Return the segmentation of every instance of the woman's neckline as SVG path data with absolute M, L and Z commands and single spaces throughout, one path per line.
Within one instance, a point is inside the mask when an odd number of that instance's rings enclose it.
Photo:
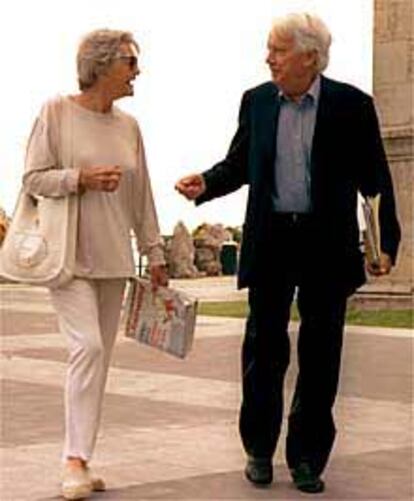
M 67 96 L 66 97 L 67 101 L 74 107 L 84 113 L 92 117 L 104 119 L 112 119 L 115 115 L 114 111 L 116 110 L 113 106 L 109 111 L 105 112 L 93 110 L 84 106 L 75 100 L 73 95 L 69 95 Z

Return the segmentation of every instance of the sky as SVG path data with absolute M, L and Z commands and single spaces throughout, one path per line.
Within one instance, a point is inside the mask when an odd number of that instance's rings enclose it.
M 75 0 L 64 2 L 60 0 L 14 0 L 0 11 L 0 39 L 2 50 L 2 77 L 1 81 L 2 111 L 0 115 L 0 204 L 11 216 L 20 187 L 26 142 L 33 122 L 43 102 L 50 97 L 60 94 L 73 94 L 77 92 L 75 57 L 80 38 L 89 31 L 104 27 L 131 31 L 141 47 L 140 62 L 141 74 L 135 83 L 135 96 L 117 101 L 117 105 L 137 118 L 142 131 L 157 210 L 163 234 L 170 234 L 178 220 L 182 221 L 191 229 L 204 222 L 238 226 L 243 223 L 247 188 L 197 208 L 174 191 L 174 182 L 184 175 L 205 170 L 224 157 L 236 128 L 240 100 L 244 91 L 269 79 L 269 72 L 265 63 L 267 38 L 273 17 L 289 12 L 306 11 L 319 15 L 330 28 L 333 38 L 330 63 L 325 75 L 355 85 L 367 92 L 372 93 L 372 50 L 373 0 L 236 0 Z

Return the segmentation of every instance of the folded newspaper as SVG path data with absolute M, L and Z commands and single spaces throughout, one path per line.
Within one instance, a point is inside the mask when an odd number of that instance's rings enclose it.
M 197 307 L 197 300 L 192 299 L 182 292 L 171 288 L 159 287 L 156 292 L 152 291 L 151 283 L 147 280 L 136 278 L 131 281 L 126 306 L 126 336 L 134 339 L 139 342 L 156 348 L 183 359 L 190 351 L 193 342 Z
M 381 252 L 380 231 L 379 217 L 380 193 L 374 197 L 366 197 L 362 203 L 365 225 L 365 230 L 363 231 L 365 254 L 368 262 L 375 266 L 379 265 Z

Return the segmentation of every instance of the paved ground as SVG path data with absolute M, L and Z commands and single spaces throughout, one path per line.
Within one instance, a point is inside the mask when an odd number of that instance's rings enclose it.
M 310 499 L 309 495 L 301 495 L 293 489 L 283 459 L 283 439 L 275 459 L 275 482 L 269 489 L 259 490 L 252 488 L 243 478 L 244 459 L 237 433 L 237 421 L 240 396 L 239 355 L 243 323 L 236 319 L 199 317 L 194 348 L 186 361 L 178 360 L 125 339 L 120 333 L 114 356 L 105 403 L 103 421 L 93 468 L 106 479 L 110 490 L 93 498 L 99 500 L 182 500 L 189 501 Z M 336 409 L 339 435 L 325 478 L 327 491 L 312 498 L 328 500 L 413 500 L 412 451 L 412 332 L 402 329 L 396 330 L 352 327 L 347 329 L 341 387 Z M 65 368 L 65 342 L 58 333 L 56 321 L 45 290 L 18 286 L 1 285 L 1 323 L 2 427 L 0 500 L 5 501 L 46 500 L 59 499 L 59 469 L 63 413 L 62 390 Z M 205 299 L 218 300 L 243 297 L 243 293 L 233 291 L 234 279 L 228 278 L 177 282 L 181 287 Z M 287 390 L 290 397 L 295 369 L 294 359 L 287 378 Z M 292 340 L 295 336 L 296 326 L 292 324 Z

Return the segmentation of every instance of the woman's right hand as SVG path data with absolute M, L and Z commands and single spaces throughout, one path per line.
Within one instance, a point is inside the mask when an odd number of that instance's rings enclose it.
M 81 190 L 90 190 L 111 192 L 116 190 L 118 187 L 121 175 L 121 168 L 118 166 L 94 166 L 90 167 L 84 167 L 80 169 L 79 184 Z

